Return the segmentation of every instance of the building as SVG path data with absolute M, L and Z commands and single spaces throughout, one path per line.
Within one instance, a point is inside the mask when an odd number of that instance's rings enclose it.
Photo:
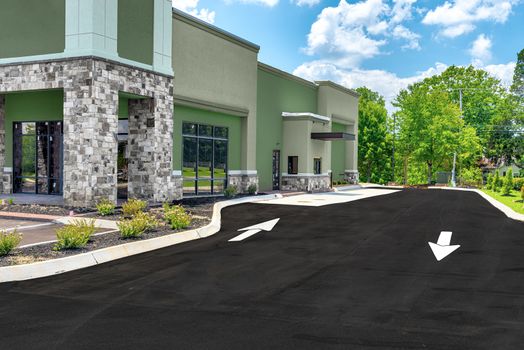
M 329 188 L 332 180 L 358 181 L 357 163 L 358 95 L 353 91 L 328 81 L 310 82 L 258 62 L 259 46 L 171 8 L 171 0 L 3 0 L 0 16 L 0 119 L 0 191 L 4 193 L 21 192 L 62 195 L 67 205 L 80 207 L 91 206 L 104 197 L 115 201 L 118 196 L 129 196 L 160 202 L 187 196 L 220 194 L 227 186 L 236 186 L 241 192 L 256 184 L 260 190 L 321 190 Z

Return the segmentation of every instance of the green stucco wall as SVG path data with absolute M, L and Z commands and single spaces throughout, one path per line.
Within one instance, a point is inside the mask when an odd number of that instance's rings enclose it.
M 125 97 L 119 96 L 118 113 L 119 119 L 128 119 L 129 115 L 129 99 Z
M 260 190 L 266 191 L 272 189 L 272 154 L 273 150 L 281 150 L 281 168 L 282 172 L 287 172 L 287 160 L 282 152 L 283 148 L 283 127 L 282 112 L 309 112 L 316 113 L 317 109 L 317 100 L 316 89 L 266 71 L 258 68 L 257 115 L 257 168 L 259 179 Z
M 175 106 L 174 111 L 174 125 L 173 148 L 173 165 L 175 170 L 182 170 L 182 122 L 189 122 L 205 124 L 209 125 L 227 127 L 228 129 L 228 170 L 240 170 L 241 162 L 241 118 L 225 114 L 208 111 L 182 106 Z
M 120 0 L 118 3 L 118 52 L 120 57 L 132 60 L 149 65 L 153 64 L 154 16 L 154 0 Z
M 333 181 L 339 181 L 344 179 L 345 164 L 346 154 L 346 141 L 340 140 L 338 141 L 331 141 L 331 165 L 333 176 Z M 345 125 L 333 122 L 332 125 L 332 132 L 346 132 L 346 127 Z
M 65 0 L 1 0 L 0 17 L 0 58 L 7 58 L 46 54 L 57 53 L 63 52 L 65 47 Z
M 13 139 L 13 122 L 24 121 L 30 122 L 33 121 L 56 121 L 63 120 L 63 90 L 49 90 L 47 91 L 18 93 L 6 94 L 5 113 L 6 111 L 5 121 L 6 139 L 5 141 L 6 167 L 12 167 Z

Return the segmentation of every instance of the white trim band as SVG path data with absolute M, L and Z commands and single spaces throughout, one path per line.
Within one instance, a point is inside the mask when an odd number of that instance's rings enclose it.
M 317 120 L 325 123 L 331 121 L 331 118 L 327 116 L 324 116 L 308 112 L 290 113 L 292 112 L 282 112 L 282 117 L 288 118 L 309 119 Z
M 257 170 L 229 170 L 228 173 L 228 175 L 238 176 L 239 175 L 253 176 L 258 175 Z

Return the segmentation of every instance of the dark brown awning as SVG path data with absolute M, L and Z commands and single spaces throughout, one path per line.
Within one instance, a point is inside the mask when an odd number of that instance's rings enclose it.
M 355 135 L 353 134 L 342 132 L 319 132 L 315 133 L 311 133 L 311 138 L 316 140 L 331 141 L 341 140 L 350 141 L 354 141 L 355 139 Z

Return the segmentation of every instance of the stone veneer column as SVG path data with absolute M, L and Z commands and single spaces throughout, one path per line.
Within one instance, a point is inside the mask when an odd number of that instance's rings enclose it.
M 129 162 L 129 177 L 128 181 L 129 197 L 144 199 L 155 202 L 171 201 L 180 197 L 181 184 L 177 180 L 172 173 L 173 131 L 173 119 L 172 115 L 173 103 L 172 96 L 160 95 L 155 98 L 129 100 L 129 135 L 128 144 L 130 157 Z
M 117 172 L 118 90 L 111 82 L 104 73 L 100 74 L 94 70 L 92 60 L 78 61 L 71 65 L 69 73 L 70 77 L 64 83 L 64 124 L 63 147 L 63 190 L 65 204 L 74 207 L 92 207 L 103 198 L 116 202 L 117 194 Z

